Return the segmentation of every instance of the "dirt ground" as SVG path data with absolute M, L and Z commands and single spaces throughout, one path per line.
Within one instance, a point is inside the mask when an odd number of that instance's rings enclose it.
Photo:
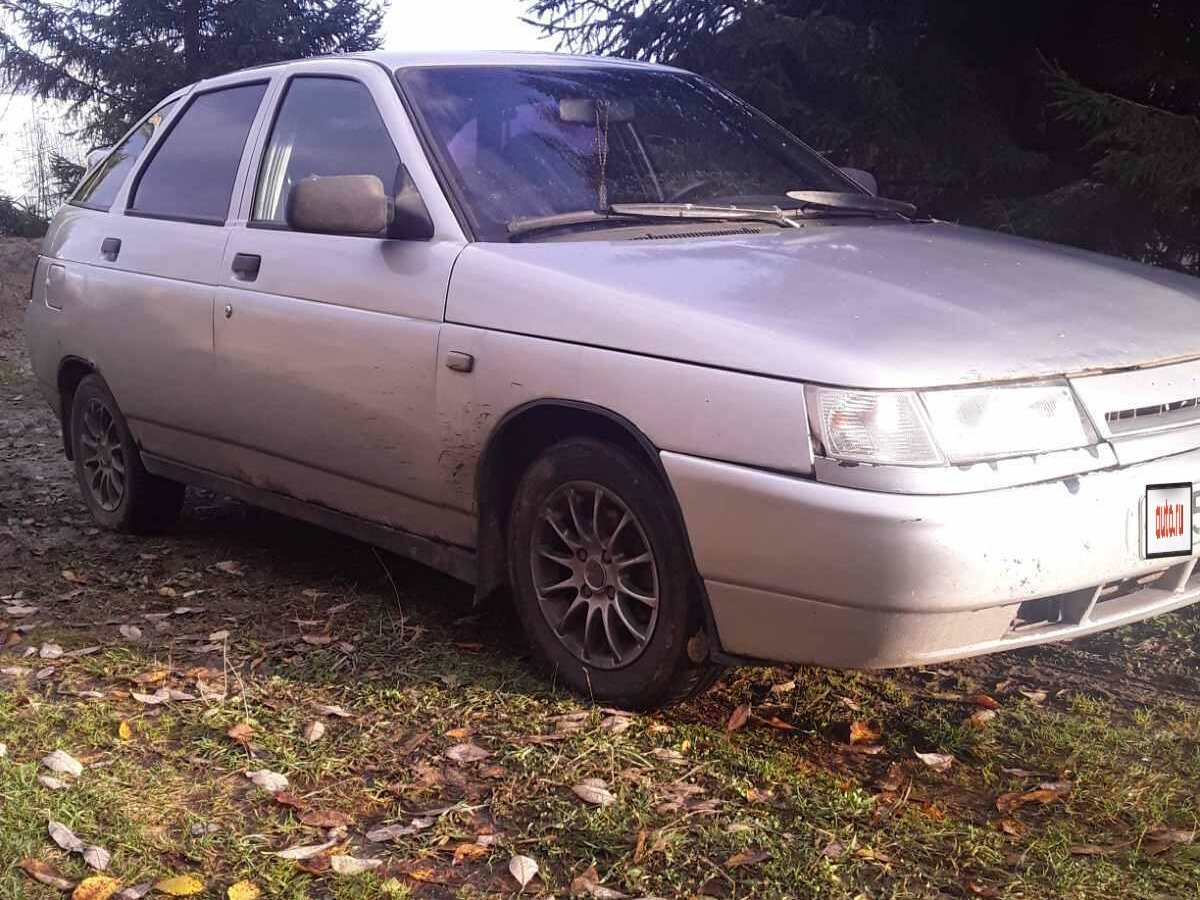
M 661 715 L 618 717 L 565 696 L 531 675 L 507 610 L 476 611 L 465 586 L 356 542 L 210 494 L 192 490 L 179 525 L 166 536 L 147 540 L 102 532 L 89 519 L 62 453 L 59 427 L 34 385 L 20 328 L 37 242 L 0 239 L 0 898 L 62 896 L 17 863 L 45 859 L 73 883 L 95 872 L 45 836 L 48 816 L 113 851 L 109 872 L 126 886 L 190 872 L 204 883 L 200 897 L 224 897 L 235 879 L 253 881 L 269 898 L 468 897 L 522 894 L 512 860 L 527 856 L 541 867 L 522 893 L 532 896 L 777 898 L 988 897 L 1200 897 L 1200 615 L 1192 609 L 1069 645 L 1005 654 L 934 669 L 872 675 L 783 668 L 735 672 L 706 697 Z M 44 755 L 57 747 L 84 761 L 85 773 L 61 789 L 46 786 Z M 244 775 L 270 769 L 291 778 L 289 790 L 262 793 Z M 383 844 L 363 837 L 388 822 L 412 829 Z M 338 877 L 342 858 L 366 859 L 369 871 Z M 318 846 L 311 857 L 272 857 L 281 847 Z M 314 720 L 329 736 L 309 741 Z

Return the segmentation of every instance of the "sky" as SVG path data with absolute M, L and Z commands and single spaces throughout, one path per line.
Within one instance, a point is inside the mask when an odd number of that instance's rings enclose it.
M 536 28 L 520 21 L 525 9 L 525 0 L 392 0 L 383 27 L 384 48 L 395 50 L 554 50 L 554 42 L 541 38 Z M 0 94 L 0 194 L 20 195 L 26 190 L 21 161 L 22 131 L 30 116 L 34 114 L 35 104 L 28 98 Z

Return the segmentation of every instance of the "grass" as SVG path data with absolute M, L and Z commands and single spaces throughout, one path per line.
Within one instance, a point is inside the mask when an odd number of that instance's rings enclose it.
M 1117 708 L 1079 692 L 1037 704 L 1016 693 L 1001 695 L 997 717 L 981 729 L 964 723 L 975 706 L 946 697 L 945 681 L 963 697 L 995 688 L 961 673 L 879 676 L 806 670 L 759 670 L 738 674 L 707 697 L 672 713 L 636 717 L 618 734 L 603 725 L 609 714 L 550 691 L 496 645 L 464 650 L 445 634 L 402 628 L 382 597 L 337 628 L 356 645 L 350 658 L 328 647 L 302 651 L 293 643 L 255 667 L 272 640 L 244 629 L 230 641 L 227 698 L 146 707 L 128 696 L 132 678 L 172 663 L 170 656 L 122 646 L 71 661 L 45 682 L 7 678 L 0 696 L 0 729 L 10 754 L 0 764 L 0 896 L 50 898 L 58 892 L 31 883 L 14 865 L 22 857 L 42 858 L 76 879 L 87 873 L 80 861 L 50 847 L 45 822 L 58 820 L 114 854 L 110 870 L 126 884 L 188 872 L 202 873 L 212 898 L 243 877 L 279 898 L 454 897 L 517 895 L 506 861 L 516 852 L 537 859 L 542 875 L 527 891 L 563 896 L 574 878 L 594 866 L 605 885 L 632 896 L 794 898 L 992 896 L 1035 897 L 1196 897 L 1200 861 L 1196 847 L 1181 845 L 1151 857 L 1138 849 L 1153 828 L 1194 829 L 1200 816 L 1200 709 L 1179 701 Z M 347 814 L 351 852 L 385 860 L 383 869 L 354 877 L 309 874 L 268 851 L 324 840 L 321 830 L 300 824 L 300 814 L 249 784 L 242 772 L 263 767 L 282 772 L 307 807 Z M 1065 778 L 1075 786 L 1060 802 L 1018 810 L 1019 837 L 1002 834 L 994 801 L 999 794 Z M 57 746 L 86 762 L 84 776 L 67 791 L 48 791 L 37 782 L 39 759 Z M 428 829 L 388 845 L 364 844 L 362 832 L 446 804 L 455 807 Z M 770 728 L 757 721 L 731 735 L 723 729 L 727 712 L 746 698 L 795 729 Z M 841 742 L 854 719 L 871 721 L 882 734 L 879 754 L 852 753 Z M 492 755 L 479 764 L 455 765 L 442 756 L 465 732 Z M 606 808 L 585 804 L 570 788 L 585 778 L 603 778 L 617 799 Z M 351 717 L 325 716 L 327 737 L 309 744 L 299 732 L 323 703 L 341 706 Z M 453 850 L 483 833 L 496 836 L 481 858 L 454 865 Z M 912 749 L 952 753 L 957 761 L 946 774 L 924 767 Z M 249 749 L 225 735 L 241 721 L 254 729 Z M 168 682 L 187 690 L 186 666 L 179 663 Z M 1085 845 L 1119 846 L 1101 856 L 1077 855 Z M 557 717 L 582 711 L 587 715 L 565 732 Z M 78 628 L 67 636 L 76 647 L 97 638 Z M 900 774 L 891 792 L 880 786 L 893 765 Z M 134 732 L 127 742 L 117 732 L 123 720 Z M 764 855 L 743 866 L 736 858 L 751 852 Z

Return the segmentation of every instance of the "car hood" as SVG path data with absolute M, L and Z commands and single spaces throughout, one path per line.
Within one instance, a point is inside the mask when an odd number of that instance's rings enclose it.
M 924 387 L 1124 368 L 1200 356 L 1200 279 L 1086 252 L 943 223 L 894 224 L 857 222 L 762 234 L 670 240 L 550 242 L 470 245 L 457 262 L 447 305 L 448 321 L 785 378 L 862 387 Z

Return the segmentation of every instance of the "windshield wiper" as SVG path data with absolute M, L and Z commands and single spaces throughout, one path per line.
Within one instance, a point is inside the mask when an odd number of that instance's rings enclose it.
M 898 215 L 910 218 L 917 213 L 917 207 L 913 204 L 902 201 L 878 197 L 872 195 L 846 192 L 806 191 L 788 191 L 787 196 L 801 204 L 800 210 L 826 210 Z
M 610 222 L 620 225 L 627 224 L 627 220 L 656 220 L 681 219 L 715 221 L 753 221 L 773 224 L 786 228 L 800 226 L 779 207 L 764 208 L 666 203 L 619 203 L 602 210 L 584 210 L 512 220 L 507 227 L 510 238 L 544 230 L 575 225 Z

